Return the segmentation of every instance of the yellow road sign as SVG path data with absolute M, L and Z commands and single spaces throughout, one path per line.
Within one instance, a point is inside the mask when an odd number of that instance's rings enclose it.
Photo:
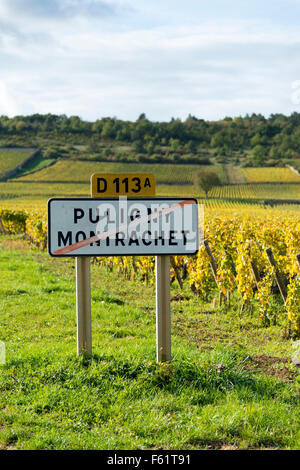
M 155 177 L 153 174 L 139 173 L 112 173 L 108 174 L 96 173 L 91 176 L 91 197 L 117 197 L 121 196 L 134 197 L 151 197 L 155 196 Z

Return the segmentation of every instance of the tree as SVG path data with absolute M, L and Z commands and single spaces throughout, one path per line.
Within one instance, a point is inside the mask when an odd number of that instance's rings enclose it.
M 113 139 L 115 136 L 114 122 L 110 119 L 109 118 L 104 124 L 102 128 L 101 135 L 102 138 L 106 140 L 109 139 Z
M 197 145 L 195 141 L 191 140 L 190 141 L 189 140 L 185 146 L 185 150 L 186 148 L 187 152 L 192 153 L 196 153 L 197 149 Z
M 205 199 L 207 199 L 208 193 L 212 188 L 216 186 L 220 186 L 221 184 L 220 180 L 217 174 L 211 171 L 211 172 L 201 170 L 196 173 L 196 182 L 195 180 L 196 186 L 197 186 L 203 190 L 205 194 Z
M 135 140 L 132 145 L 132 150 L 136 153 L 145 153 L 145 151 L 144 144 L 142 140 Z
M 145 148 L 146 152 L 150 155 L 154 153 L 155 151 L 156 146 L 154 141 L 151 138 L 146 144 L 144 148 Z
M 225 144 L 228 143 L 228 139 L 226 135 L 222 132 L 221 131 L 214 134 L 211 139 L 210 146 L 213 148 L 217 147 L 221 147 Z
M 256 145 L 251 151 L 249 155 L 249 157 L 255 165 L 260 166 L 264 164 L 267 156 L 268 150 L 264 147 L 261 145 Z
M 170 138 L 169 143 L 170 149 L 175 152 L 179 150 L 180 148 L 180 143 L 179 139 L 176 139 Z

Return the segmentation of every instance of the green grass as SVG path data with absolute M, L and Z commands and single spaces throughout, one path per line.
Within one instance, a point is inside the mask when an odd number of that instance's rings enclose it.
M 19 178 L 18 181 L 51 182 L 89 182 L 90 178 L 93 173 L 111 173 L 115 172 L 120 173 L 130 173 L 135 172 L 144 173 L 153 173 L 156 177 L 157 184 L 193 184 L 196 172 L 200 170 L 205 172 L 213 170 L 211 166 L 191 165 L 152 164 L 142 164 L 96 162 L 80 161 L 60 160 L 56 164 L 32 174 Z M 227 175 L 222 165 L 215 165 L 213 169 L 219 176 L 222 183 L 227 183 Z
M 26 163 L 22 169 L 18 170 L 14 176 L 14 178 L 16 178 L 30 174 L 31 174 L 55 163 L 55 159 L 47 159 L 42 157 L 41 154 L 37 154 L 33 159 Z
M 0 150 L 0 178 L 4 178 L 5 174 L 13 170 L 19 165 L 26 159 L 30 156 L 31 152 L 25 151 L 6 151 Z
M 246 314 L 240 319 L 236 300 L 230 311 L 212 309 L 211 303 L 202 303 L 186 286 L 182 296 L 172 301 L 172 341 L 173 363 L 164 365 L 155 365 L 155 302 L 154 287 L 139 282 L 127 281 L 99 266 L 92 266 L 92 310 L 93 356 L 90 360 L 76 357 L 76 330 L 74 261 L 70 259 L 52 259 L 45 253 L 28 248 L 21 238 L 2 236 L 0 252 L 1 291 L 0 312 L 0 339 L 5 342 L 7 353 L 6 365 L 0 365 L 0 448 L 37 449 L 158 449 L 299 448 L 299 411 L 297 370 L 290 364 L 291 342 L 280 337 L 281 326 L 263 328 L 256 317 Z M 172 298 L 179 292 L 176 282 L 172 284 Z

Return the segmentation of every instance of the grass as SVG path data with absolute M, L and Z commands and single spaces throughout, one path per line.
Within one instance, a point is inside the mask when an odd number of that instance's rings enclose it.
M 255 316 L 237 317 L 238 305 L 236 300 L 231 310 L 213 309 L 210 302 L 205 304 L 192 294 L 187 285 L 180 295 L 176 282 L 172 284 L 172 337 L 173 363 L 162 365 L 155 365 L 155 298 L 153 286 L 126 280 L 100 266 L 92 266 L 92 306 L 93 356 L 90 360 L 76 357 L 76 328 L 74 263 L 72 259 L 52 259 L 45 253 L 29 248 L 21 237 L 0 236 L 1 295 L 0 310 L 0 339 L 5 342 L 7 353 L 6 364 L 0 366 L 0 448 L 21 449 L 195 449 L 254 448 L 299 449 L 299 430 L 298 371 L 290 364 L 291 343 L 280 336 L 280 326 L 263 328 Z
M 93 173 L 111 173 L 115 172 L 120 173 L 130 173 L 135 172 L 144 173 L 153 173 L 156 177 L 157 184 L 193 184 L 195 174 L 198 170 L 207 171 L 212 171 L 210 166 L 192 165 L 151 164 L 142 164 L 95 162 L 79 161 L 60 160 L 55 164 L 47 168 L 41 170 L 33 174 L 19 178 L 18 181 L 51 182 L 89 182 L 90 178 Z M 216 165 L 213 170 L 219 174 L 221 182 L 227 182 L 227 175 L 222 165 Z
M 18 170 L 14 176 L 14 178 L 16 178 L 30 174 L 34 173 L 38 171 L 55 163 L 55 159 L 49 159 L 43 158 L 41 154 L 39 152 L 35 157 L 24 165 L 23 168 Z
M 24 151 L 6 151 L 0 150 L 0 178 L 3 178 L 5 174 L 13 170 L 19 165 L 26 159 L 29 157 L 32 152 Z

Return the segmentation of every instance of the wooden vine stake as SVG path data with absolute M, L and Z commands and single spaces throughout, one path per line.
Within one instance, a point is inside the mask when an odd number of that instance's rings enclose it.
M 255 261 L 253 260 L 252 259 L 251 264 L 252 271 L 257 287 L 259 287 L 259 283 L 261 282 L 261 279 L 259 271 Z
M 175 274 L 177 280 L 181 290 L 183 289 L 183 285 L 178 268 L 176 265 L 175 261 L 173 256 L 170 257 L 170 262 Z
M 265 250 L 270 264 L 272 268 L 274 268 L 275 277 L 277 285 L 281 294 L 281 295 L 285 305 L 287 297 L 287 292 L 286 285 L 284 277 L 280 272 L 278 268 L 271 248 L 269 248 Z
M 300 253 L 296 255 L 297 262 L 300 269 Z M 289 334 L 291 331 L 291 321 L 289 321 Z
M 0 232 L 4 233 L 5 235 L 6 232 L 3 225 L 1 218 L 0 219 Z
M 226 296 L 221 292 L 217 277 L 217 265 L 211 250 L 209 244 L 208 240 L 204 240 L 204 244 L 206 252 L 208 255 L 210 260 L 210 264 L 216 283 L 219 290 L 219 303 L 221 306 L 223 302 L 226 303 Z
M 261 282 L 261 278 L 259 270 L 255 261 L 254 260 L 250 260 L 252 261 L 250 262 L 253 275 L 253 276 L 255 280 L 258 291 L 259 291 L 259 283 Z M 252 307 L 253 309 L 253 306 Z
M 298 263 L 299 269 L 300 267 L 300 253 L 296 255 L 296 258 Z

